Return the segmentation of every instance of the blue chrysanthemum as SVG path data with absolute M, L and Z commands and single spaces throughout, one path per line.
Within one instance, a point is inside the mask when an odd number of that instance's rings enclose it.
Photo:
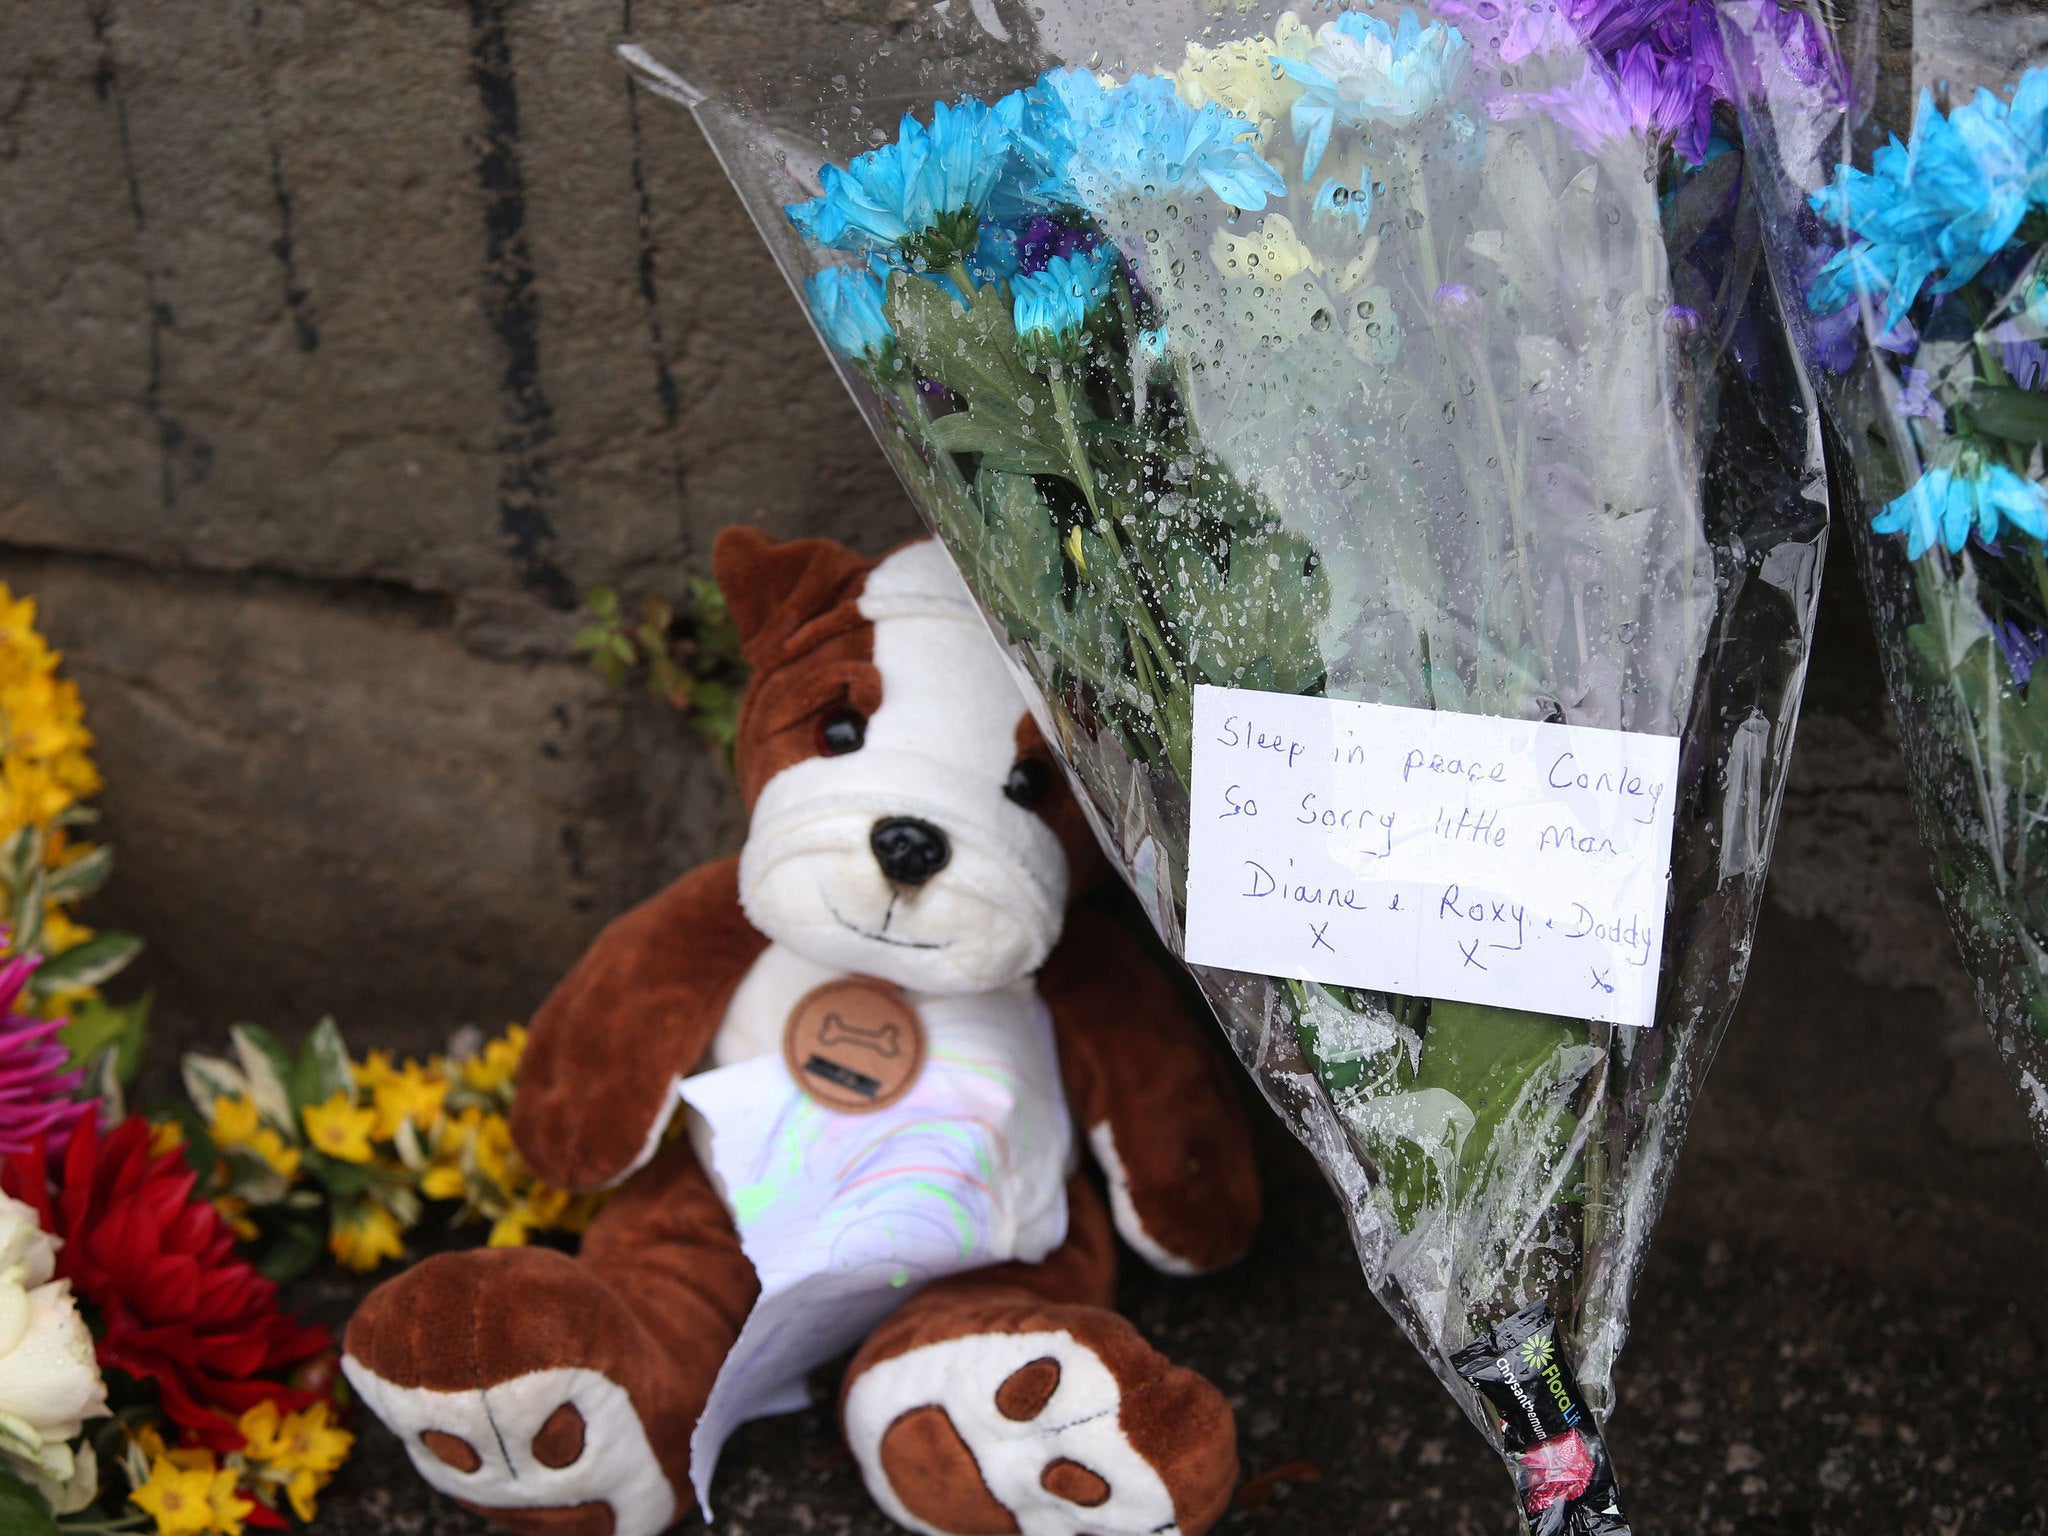
M 1206 188 L 1232 207 L 1256 211 L 1287 191 L 1283 177 L 1257 153 L 1255 125 L 1212 102 L 1197 109 L 1180 100 L 1170 78 L 1140 74 L 1121 86 L 1106 87 L 1085 69 L 1050 71 L 1024 95 L 1018 132 L 1019 195 L 1041 207 L 1076 207 L 1098 212 L 1132 195 L 1166 196 Z
M 1938 543 L 1952 552 L 1960 551 L 1974 533 L 1982 543 L 1994 543 L 2007 524 L 2036 539 L 2048 539 L 2048 490 L 2001 464 L 1985 461 L 1968 451 L 1956 465 L 1931 468 L 1871 521 L 1874 532 L 1905 533 L 1909 558 L 1916 559 Z
M 1450 95 L 1469 56 L 1469 46 L 1459 30 L 1440 21 L 1423 26 L 1412 9 L 1404 9 L 1398 27 L 1359 12 L 1347 12 L 1319 29 L 1317 44 L 1304 61 L 1275 56 L 1274 65 L 1304 88 L 1292 109 L 1291 128 L 1303 151 L 1303 177 L 1312 178 L 1337 124 L 1354 127 L 1369 123 L 1403 124 L 1416 120 Z
M 1362 237 L 1367 232 L 1374 206 L 1374 196 L 1370 176 L 1362 178 L 1358 186 L 1350 186 L 1334 178 L 1325 179 L 1315 195 L 1311 215 L 1316 219 L 1330 221 L 1350 233 Z
M 2009 106 L 1987 90 L 1945 117 L 1935 107 L 1931 93 L 1922 91 L 1909 144 L 1894 139 L 1875 154 L 1870 173 L 1840 166 L 1835 182 L 1810 198 L 1814 210 L 1858 236 L 1821 269 L 1808 291 L 1809 304 L 1820 314 L 1836 313 L 1862 291 L 1885 303 L 1887 330 L 1905 315 L 1925 287 L 1938 294 L 1951 292 L 1973 279 L 2012 239 L 2030 208 L 2048 206 L 2048 69 L 2035 69 L 2024 76 Z
M 883 358 L 896 340 L 883 308 L 886 293 L 883 281 L 867 268 L 832 267 L 812 275 L 806 282 L 806 296 L 813 318 L 829 343 L 842 354 L 856 361 L 873 362 Z
M 897 140 L 858 157 L 844 167 L 827 164 L 819 173 L 823 196 L 785 209 L 800 232 L 819 245 L 842 250 L 892 253 L 918 266 L 941 267 L 974 249 L 982 214 L 1011 157 L 1012 137 L 1022 110 L 1022 97 L 1013 94 L 992 106 L 970 99 L 956 105 L 936 104 L 930 127 L 906 114 Z
M 1108 299 L 1116 270 L 1117 254 L 1113 247 L 1106 246 L 1073 255 L 1051 257 L 1040 272 L 1018 277 L 1012 285 L 1014 326 L 1020 339 L 1031 349 L 1054 355 L 1073 355 L 1088 321 Z

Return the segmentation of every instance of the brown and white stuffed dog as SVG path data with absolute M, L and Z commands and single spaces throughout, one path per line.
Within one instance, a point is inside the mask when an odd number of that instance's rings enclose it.
M 487 1249 L 437 1256 L 399 1275 L 365 1300 L 346 1333 L 347 1376 L 434 1487 L 524 1536 L 653 1536 L 681 1516 L 694 1475 L 701 1495 L 728 1421 L 789 1407 L 789 1382 L 857 1343 L 841 1397 L 844 1428 L 874 1499 L 900 1525 L 941 1536 L 1126 1536 L 1207 1531 L 1226 1507 L 1237 1472 L 1233 1416 L 1213 1385 L 1162 1358 L 1113 1310 L 1114 1230 L 1155 1269 L 1191 1275 L 1235 1261 L 1249 1246 L 1260 1208 L 1246 1122 L 1230 1076 L 1174 984 L 1122 923 L 1094 911 L 1061 934 L 1069 902 L 1100 870 L 1099 854 L 1000 654 L 941 547 L 921 540 L 873 563 L 824 540 L 785 543 L 739 528 L 719 538 L 715 565 L 753 670 L 735 753 L 751 826 L 742 855 L 701 868 L 609 926 L 534 1017 L 513 1114 L 514 1140 L 538 1177 L 571 1190 L 621 1186 L 572 1257 L 544 1248 Z M 729 1147 L 864 1135 L 857 1159 L 829 1163 L 832 1191 L 754 1184 Z M 786 1108 L 719 1126 L 709 1085 L 729 1080 Z M 852 1282 L 843 1244 L 856 1239 L 887 1275 L 870 1294 Z M 787 1378 L 763 1400 L 732 1380 L 773 1366 Z M 924 1217 L 970 1268 L 933 1267 Z M 776 1237 L 762 1211 L 780 1198 L 803 1219 Z M 831 1252 L 789 1257 L 830 1227 Z M 1077 1169 L 1084 1141 L 1108 1194 Z M 884 1208 L 849 1204 L 876 1187 L 891 1191 Z M 684 1102 L 691 1135 L 664 1134 Z

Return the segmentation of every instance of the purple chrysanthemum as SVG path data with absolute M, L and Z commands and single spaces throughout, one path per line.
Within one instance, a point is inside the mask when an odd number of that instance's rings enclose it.
M 2029 629 L 2012 622 L 1992 622 L 1992 633 L 2016 683 L 2023 688 L 2027 687 L 2032 672 L 2048 654 L 2048 638 L 2038 630 Z
M 1661 56 L 1647 44 L 1636 44 L 1609 69 L 1597 59 L 1588 59 L 1578 81 L 1548 92 L 1517 94 L 1493 105 L 1495 117 L 1510 118 L 1540 114 L 1554 119 L 1587 153 L 1597 153 L 1611 145 L 1630 138 L 1652 143 L 1677 138 L 1682 152 L 1696 137 L 1696 106 L 1700 92 L 1699 76 L 1691 61 Z
M 76 1097 L 83 1080 L 83 1070 L 66 1070 L 70 1053 L 56 1037 L 65 1020 L 43 1020 L 15 1011 L 21 992 L 40 961 L 34 956 L 18 956 L 0 966 L 0 1155 L 27 1153 L 43 1137 L 52 1153 L 62 1149 L 90 1105 Z
M 1027 276 L 1042 272 L 1053 258 L 1070 258 L 1092 252 L 1101 242 L 1101 233 L 1091 228 L 1081 227 L 1041 214 L 1030 218 L 1017 237 L 1017 271 Z

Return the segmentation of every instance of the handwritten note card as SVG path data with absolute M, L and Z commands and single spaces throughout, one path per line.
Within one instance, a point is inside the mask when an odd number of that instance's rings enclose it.
M 1185 957 L 1198 964 L 1645 1027 L 1653 1023 L 1668 886 L 1679 749 L 1677 738 L 1206 686 L 1196 689 Z

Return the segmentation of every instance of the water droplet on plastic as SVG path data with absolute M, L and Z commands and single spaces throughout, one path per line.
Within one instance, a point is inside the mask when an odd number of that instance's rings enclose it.
M 1319 308 L 1311 315 L 1310 322 L 1311 328 L 1318 332 L 1325 332 L 1331 328 L 1333 318 L 1328 308 Z
M 1442 404 L 1441 412 L 1443 420 L 1448 424 L 1453 423 L 1456 417 L 1455 402 L 1447 401 Z
M 1410 230 L 1420 229 L 1425 224 L 1425 218 L 1421 210 L 1411 208 L 1404 214 L 1404 222 Z

